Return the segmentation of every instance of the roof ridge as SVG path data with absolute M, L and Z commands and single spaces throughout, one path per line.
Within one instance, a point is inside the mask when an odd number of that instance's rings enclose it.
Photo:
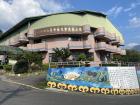
M 88 12 L 95 14 L 96 14 L 96 13 L 101 15 L 106 16 L 106 14 L 102 12 L 90 10 L 86 9 L 87 10 L 83 10 L 69 11 L 59 12 L 47 14 L 35 16 L 25 17 L 24 19 L 28 18 L 26 19 L 31 18 L 42 17 L 54 15 L 60 14 L 71 13 L 77 13 L 80 12 L 78 13 L 82 12 L 80 13 L 85 12 L 85 13 Z

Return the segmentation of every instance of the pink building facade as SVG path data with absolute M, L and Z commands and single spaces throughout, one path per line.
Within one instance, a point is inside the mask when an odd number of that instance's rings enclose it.
M 43 16 L 41 21 L 46 22 L 46 26 L 44 26 L 43 27 L 44 23 L 38 23 L 38 28 L 34 28 L 34 24 L 38 22 L 38 20 L 37 19 L 34 23 L 26 19 L 21 22 L 15 26 L 16 28 L 10 30 L 2 35 L 0 38 L 2 41 L 0 44 L 7 44 L 7 45 L 19 47 L 25 50 L 34 51 L 39 52 L 44 54 L 44 58 L 43 63 L 46 63 L 55 61 L 55 58 L 53 57 L 54 51 L 53 53 L 53 48 L 67 48 L 71 51 L 71 55 L 68 60 L 75 61 L 76 61 L 79 54 L 83 53 L 89 57 L 90 58 L 94 58 L 93 63 L 99 64 L 103 61 L 108 61 L 110 60 L 112 55 L 114 54 L 125 55 L 126 51 L 119 46 L 123 46 L 122 36 L 118 35 L 118 31 L 113 27 L 112 29 L 109 27 L 108 29 L 109 24 L 105 26 L 106 22 L 106 15 L 99 13 L 86 11 L 82 11 L 77 14 L 79 12 L 61 13 L 60 13 L 48 16 Z M 90 23 L 90 21 L 86 22 L 81 21 L 82 24 L 76 23 L 81 17 L 79 19 L 79 14 L 84 14 L 82 17 L 82 20 L 85 15 L 86 19 L 92 16 L 94 21 Z M 28 25 L 25 31 L 17 31 L 22 27 L 23 27 L 25 23 L 28 24 Z M 19 34 L 14 36 L 12 33 L 12 30 L 20 32 L 19 33 Z M 54 18 L 57 17 L 56 19 L 59 23 L 60 24 L 54 22 L 53 18 Z M 100 22 L 100 18 L 101 18 L 105 19 L 105 22 L 101 19 L 102 23 Z M 64 18 L 66 14 L 70 16 L 67 18 Z M 78 14 L 78 18 L 74 16 Z M 12 37 L 9 38 L 7 37 L 8 35 Z M 69 18 L 71 16 L 75 18 Z M 95 20 L 96 24 L 93 24 Z M 51 19 L 52 20 L 48 20 L 46 19 Z M 60 18 L 60 21 L 57 19 Z M 42 28 L 40 25 L 42 24 Z M 97 19 L 94 18 L 96 17 Z M 63 22 L 65 21 L 66 23 Z M 98 25 L 99 22 L 99 27 Z M 115 31 L 112 30 L 114 29 Z

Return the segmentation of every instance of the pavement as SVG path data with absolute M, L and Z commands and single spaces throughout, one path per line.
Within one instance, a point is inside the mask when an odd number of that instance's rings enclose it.
M 140 105 L 140 95 L 130 96 L 118 96 L 100 95 L 93 95 L 79 94 L 75 94 L 67 92 L 58 92 L 46 90 L 39 90 L 31 87 L 25 86 L 21 84 L 17 84 L 17 81 L 16 83 L 8 81 L 4 76 L 0 76 L 0 105 Z
M 12 81 L 17 82 L 24 84 L 30 85 L 34 85 L 38 83 L 46 80 L 46 76 L 45 73 L 42 73 L 38 75 L 33 74 L 35 75 L 30 75 L 22 76 L 18 77 L 20 76 L 9 76 L 7 75 L 6 77 L 7 79 Z

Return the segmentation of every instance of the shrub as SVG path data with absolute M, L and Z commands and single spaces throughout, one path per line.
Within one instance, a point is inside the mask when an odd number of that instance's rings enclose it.
M 36 83 L 34 86 L 41 89 L 45 89 L 47 86 L 47 81 L 43 80 L 43 81 Z
M 89 61 L 94 61 L 94 57 L 90 57 L 86 59 Z
M 36 71 L 41 70 L 41 66 L 37 64 L 33 63 L 32 62 L 30 70 L 31 69 L 32 71 Z
M 46 70 L 44 71 L 48 70 L 49 66 L 49 64 L 43 64 L 42 66 L 42 70 Z
M 86 61 L 86 55 L 83 53 L 81 53 L 78 57 L 78 61 Z
M 50 68 L 58 68 L 58 65 L 51 65 Z
M 25 60 L 19 60 L 15 65 L 13 69 L 13 72 L 14 70 L 15 74 L 19 74 L 28 72 L 29 67 L 28 66 L 28 62 Z
M 0 70 L 3 69 L 4 69 L 3 65 L 0 65 Z
M 118 64 L 100 64 L 100 66 L 118 66 Z
M 10 72 L 12 69 L 12 65 L 10 65 L 6 64 L 8 65 L 3 65 L 3 69 L 7 72 Z

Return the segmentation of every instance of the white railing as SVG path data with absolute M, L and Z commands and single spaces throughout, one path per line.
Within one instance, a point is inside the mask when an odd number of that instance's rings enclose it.
M 140 62 L 129 62 L 115 61 L 102 61 L 98 62 L 94 61 L 69 61 L 67 62 L 51 62 L 49 63 L 49 67 L 52 67 L 50 66 L 55 65 L 56 67 L 60 67 L 71 66 L 69 67 L 75 66 L 73 67 L 77 66 L 76 67 L 86 66 L 90 66 L 91 63 L 98 64 L 93 66 L 131 66 L 140 67 Z

